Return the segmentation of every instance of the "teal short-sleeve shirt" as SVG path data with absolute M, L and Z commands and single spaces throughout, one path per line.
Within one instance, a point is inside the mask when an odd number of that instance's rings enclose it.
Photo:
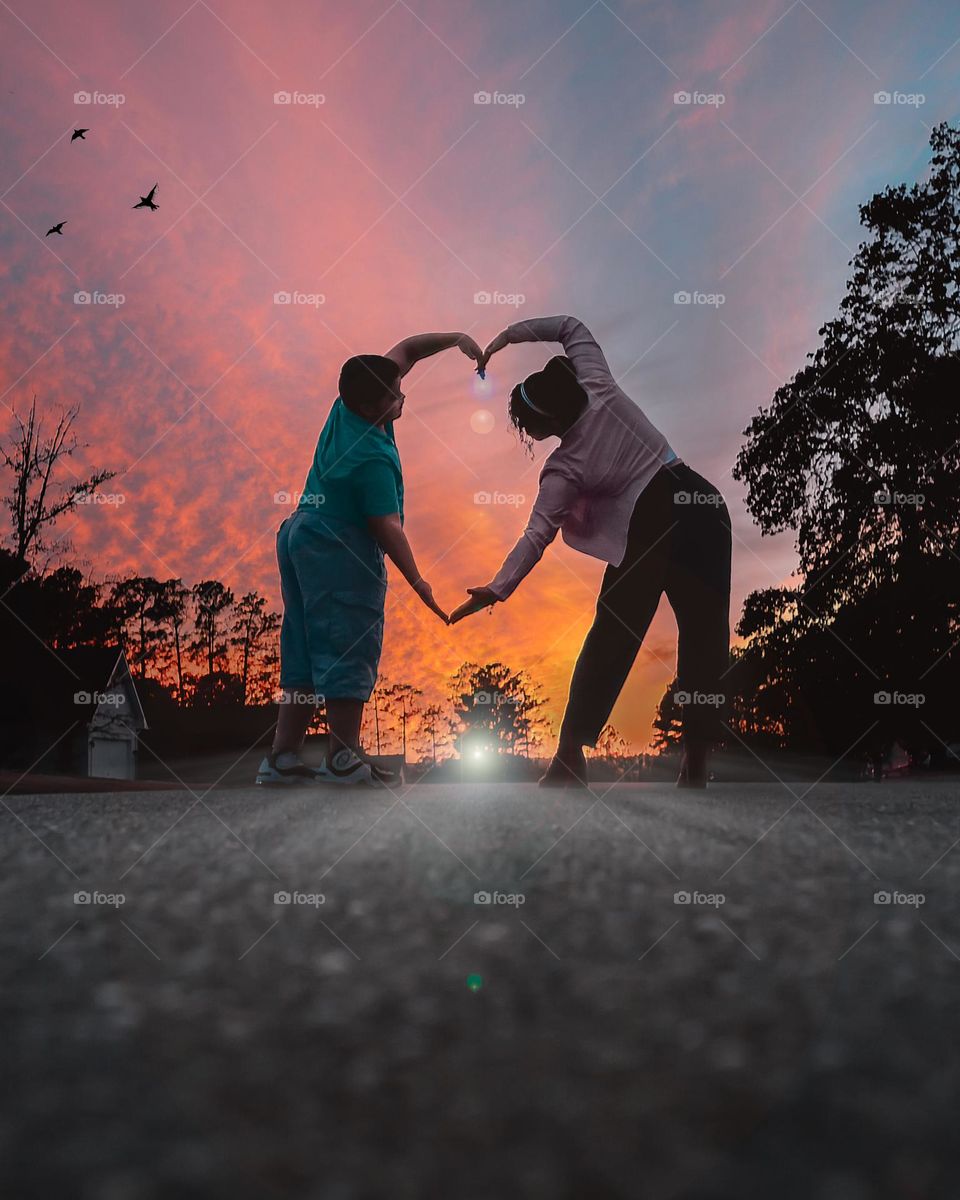
M 381 429 L 351 411 L 338 396 L 320 433 L 315 453 L 298 506 L 299 510 L 309 511 L 328 519 L 342 520 L 364 529 L 368 518 L 398 513 L 403 520 L 403 485 L 402 470 L 391 421 Z

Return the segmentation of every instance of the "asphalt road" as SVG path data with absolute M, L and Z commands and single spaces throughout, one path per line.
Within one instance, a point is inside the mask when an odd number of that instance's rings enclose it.
M 11 1199 L 156 1200 L 295 1197 L 490 1200 L 613 1197 L 800 1200 L 918 1200 L 956 1196 L 956 1115 L 960 998 L 960 857 L 957 782 L 841 785 L 722 785 L 700 795 L 648 784 L 546 795 L 527 785 L 420 786 L 399 794 L 314 791 L 11 796 L 4 799 L 0 914 L 5 1100 L 3 1194 Z M 475 903 L 476 892 L 500 893 L 501 903 Z

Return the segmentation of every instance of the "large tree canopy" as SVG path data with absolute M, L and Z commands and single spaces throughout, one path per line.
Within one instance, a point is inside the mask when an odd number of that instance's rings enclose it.
M 805 742 L 811 730 L 834 750 L 858 730 L 880 729 L 888 743 L 895 736 L 934 746 L 958 734 L 954 692 L 960 612 L 960 199 L 960 132 L 943 123 L 931 133 L 931 170 L 921 183 L 889 187 L 859 209 L 869 236 L 857 251 L 837 317 L 819 330 L 821 341 L 808 362 L 750 422 L 734 474 L 747 485 L 747 506 L 765 534 L 795 529 L 801 582 L 797 589 L 771 589 L 748 597 L 738 632 L 749 640 L 737 668 L 739 693 L 754 687 L 753 701 L 739 704 L 743 724 L 756 720 L 756 732 L 778 730 L 789 743 Z M 923 702 L 898 710 L 875 695 L 895 691 L 924 694 Z
M 809 362 L 751 422 L 733 474 L 747 484 L 747 507 L 765 533 L 796 529 L 801 571 L 836 599 L 894 577 L 902 559 L 956 548 L 960 514 L 960 367 L 957 351 L 960 331 L 960 131 L 941 124 L 931 135 L 933 155 L 929 178 L 909 188 L 902 184 L 888 188 L 860 208 L 862 224 L 874 235 L 858 249 L 838 316 L 819 331 L 822 341 Z

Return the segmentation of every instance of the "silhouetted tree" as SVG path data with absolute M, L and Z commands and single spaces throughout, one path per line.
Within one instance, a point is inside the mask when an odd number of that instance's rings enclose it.
M 253 591 L 241 597 L 234 605 L 231 644 L 238 649 L 240 656 L 239 671 L 242 700 L 244 704 L 250 703 L 251 689 L 255 692 L 258 700 L 265 700 L 264 691 L 268 675 L 272 673 L 279 659 L 277 637 L 281 621 L 280 614 L 266 611 L 266 598 Z
M 521 748 L 528 754 L 531 743 L 546 722 L 540 711 L 546 702 L 540 695 L 539 689 L 523 671 L 516 672 L 503 663 L 495 662 L 487 664 L 463 663 L 451 683 L 451 697 L 455 725 L 463 735 L 483 734 L 502 751 L 517 754 Z
M 402 754 L 405 762 L 407 755 L 407 724 L 409 717 L 419 712 L 418 698 L 422 696 L 422 691 L 407 683 L 395 683 L 380 689 L 380 695 L 384 709 L 397 719 L 400 727 Z
M 677 703 L 675 698 L 677 687 L 675 678 L 667 687 L 658 705 L 656 716 L 653 722 L 654 735 L 651 748 L 659 755 L 671 754 L 678 751 L 682 734 L 682 709 Z
M 424 750 L 428 749 L 434 765 L 437 761 L 438 743 L 441 749 L 449 744 L 451 721 L 441 705 L 431 705 L 426 707 L 420 712 L 418 726 L 418 737 Z
M 150 614 L 153 620 L 164 633 L 164 665 L 169 665 L 175 680 L 175 693 L 178 704 L 182 706 L 186 701 L 183 655 L 185 626 L 187 621 L 187 604 L 191 594 L 179 578 L 171 578 L 160 583 Z
M 155 609 L 161 590 L 160 582 L 152 577 L 130 575 L 115 582 L 109 591 L 108 602 L 116 613 L 119 642 L 123 645 L 132 674 L 139 680 L 145 679 L 150 672 L 147 667 L 152 667 L 154 678 L 159 674 L 157 656 L 164 639 L 164 630 L 154 620 Z
M 79 406 L 61 409 L 52 433 L 44 434 L 43 418 L 37 414 L 37 400 L 34 396 L 26 419 L 14 412 L 14 430 L 8 442 L 0 445 L 0 461 L 13 475 L 11 491 L 3 496 L 3 501 L 12 516 L 10 538 L 15 559 L 24 565 L 36 556 L 49 552 L 55 554 L 67 548 L 65 542 L 47 541 L 58 519 L 95 494 L 100 485 L 115 476 L 115 471 L 101 470 L 80 478 L 70 470 L 71 479 L 64 481 L 62 468 L 78 449 L 85 448 L 72 431 L 79 412 Z
M 187 647 L 206 667 L 205 683 L 199 684 L 195 693 L 203 704 L 212 704 L 218 695 L 234 697 L 235 688 L 226 686 L 225 676 L 229 647 L 228 614 L 235 601 L 232 591 L 217 580 L 206 580 L 195 584 L 191 589 L 194 612 L 194 630 Z
M 800 581 L 794 589 L 767 589 L 748 598 L 738 630 L 749 642 L 735 663 L 734 719 L 766 736 L 780 736 L 791 745 L 814 745 L 841 754 L 857 745 L 875 757 L 895 736 L 912 748 L 956 738 L 960 724 L 952 694 L 958 658 L 955 646 L 960 618 L 960 371 L 960 132 L 943 123 L 931 133 L 932 165 L 922 183 L 887 188 L 859 210 L 870 237 L 858 250 L 838 316 L 820 330 L 821 344 L 804 367 L 749 424 L 734 475 L 747 483 L 747 506 L 764 533 L 795 530 Z M 923 695 L 919 704 L 884 702 L 885 695 Z M 748 703 L 747 686 L 761 695 Z

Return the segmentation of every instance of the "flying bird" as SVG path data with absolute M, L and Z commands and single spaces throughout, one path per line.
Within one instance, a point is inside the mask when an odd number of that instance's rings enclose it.
M 155 184 L 145 196 L 141 196 L 138 203 L 133 206 L 133 209 L 142 208 L 148 208 L 155 211 L 159 207 L 154 201 L 154 197 L 159 185 Z
M 68 222 L 64 220 L 50 228 L 45 235 L 45 237 L 51 234 L 56 233 L 62 236 L 63 232 L 63 225 Z
M 89 132 L 89 128 L 80 128 L 73 131 L 71 139 L 71 143 L 79 138 L 84 141 L 86 132 Z

